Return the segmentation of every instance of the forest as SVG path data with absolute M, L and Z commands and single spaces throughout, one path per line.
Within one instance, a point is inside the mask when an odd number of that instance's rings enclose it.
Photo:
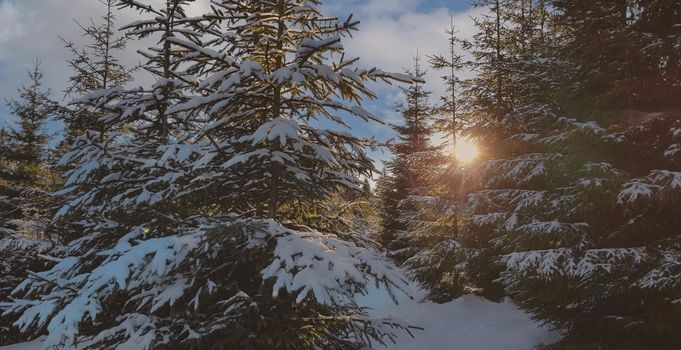
M 362 23 L 348 12 L 342 17 L 328 14 L 321 0 L 211 0 L 204 14 L 189 13 L 196 0 L 98 0 L 99 18 L 76 18 L 85 45 L 55 36 L 69 54 L 67 90 L 52 91 L 39 57 L 28 63 L 24 81 L 13 82 L 18 95 L 5 97 L 11 120 L 0 129 L 0 347 L 31 342 L 25 349 L 131 350 L 198 349 L 388 349 L 407 339 L 429 338 L 428 327 L 413 320 L 375 313 L 361 299 L 381 289 L 387 302 L 427 303 L 457 318 L 454 303 L 473 300 L 496 305 L 511 305 L 554 336 L 526 350 L 678 350 L 681 346 L 681 2 L 677 0 L 473 0 L 475 35 L 463 37 L 454 18 L 437 39 L 444 54 L 408 51 L 412 65 L 399 73 L 364 65 L 361 58 L 372 52 L 346 52 L 345 42 L 362 35 Z M 376 89 L 393 87 L 404 101 L 395 105 L 398 121 L 375 112 L 370 103 L 385 98 Z M 388 142 L 359 132 L 375 124 L 387 125 L 394 135 Z M 437 346 L 442 349 L 481 350 L 455 342 Z M 134 22 L 119 21 L 121 10 L 135 14 Z M 379 149 L 390 157 L 383 163 L 372 156 Z M 128 65 L 120 58 L 134 54 L 139 64 Z M 58 137 L 47 129 L 60 124 Z M 415 350 L 435 347 L 415 344 Z

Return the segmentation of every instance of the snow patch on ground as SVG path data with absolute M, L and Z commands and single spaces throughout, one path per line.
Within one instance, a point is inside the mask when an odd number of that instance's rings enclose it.
M 398 296 L 399 305 L 395 305 L 385 291 L 378 289 L 371 290 L 368 294 L 360 299 L 361 305 L 373 308 L 369 311 L 375 316 L 389 315 L 406 320 L 412 325 L 424 328 L 424 331 L 415 330 L 413 339 L 407 334 L 402 335 L 396 345 L 388 346 L 389 350 L 511 350 L 530 350 L 541 344 L 549 344 L 560 340 L 560 335 L 545 328 L 530 319 L 528 315 L 510 302 L 495 303 L 474 295 L 469 295 L 444 304 L 437 304 L 429 301 L 417 302 L 423 299 L 423 292 L 414 287 L 415 297 L 411 300 L 405 296 Z M 375 350 L 386 349 L 378 344 Z

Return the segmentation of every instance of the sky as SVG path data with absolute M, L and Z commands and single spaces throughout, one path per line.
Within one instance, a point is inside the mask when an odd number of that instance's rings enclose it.
M 377 67 L 385 71 L 402 72 L 410 67 L 417 52 L 423 57 L 437 53 L 444 54 L 448 51 L 445 31 L 453 20 L 460 36 L 469 37 L 474 34 L 472 18 L 477 10 L 471 7 L 470 0 L 326 0 L 322 5 L 325 13 L 343 18 L 352 13 L 361 23 L 358 32 L 344 42 L 347 54 L 361 58 L 360 65 L 366 68 Z M 91 18 L 97 21 L 102 14 L 103 8 L 98 0 L 0 0 L 0 128 L 12 122 L 3 101 L 17 97 L 16 89 L 25 81 L 27 69 L 38 56 L 45 72 L 45 85 L 51 88 L 55 99 L 62 100 L 64 87 L 71 73 L 66 63 L 69 54 L 59 36 L 78 45 L 84 40 L 76 22 L 87 23 Z M 380 98 L 364 103 L 365 107 L 389 123 L 399 122 L 399 115 L 394 108 L 404 100 L 397 86 L 372 85 Z M 383 142 L 395 137 L 387 125 L 353 123 L 354 131 L 362 136 L 374 136 Z M 445 92 L 437 72 L 431 70 L 426 77 L 429 89 L 433 91 L 432 101 Z M 119 26 L 135 20 L 136 13 L 128 11 L 117 14 Z M 135 64 L 140 60 L 134 52 L 136 48 L 131 45 L 126 56 L 121 58 L 124 63 Z M 199 14 L 205 6 L 205 0 L 198 0 L 192 11 Z M 387 152 L 372 152 L 378 164 L 388 156 Z M 48 129 L 58 138 L 58 125 L 53 123 Z M 154 3 L 163 0 L 146 0 Z

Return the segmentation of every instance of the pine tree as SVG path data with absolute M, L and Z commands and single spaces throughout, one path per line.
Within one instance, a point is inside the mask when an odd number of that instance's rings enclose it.
M 49 153 L 48 144 L 49 137 L 45 129 L 47 121 L 52 118 L 58 109 L 58 105 L 50 99 L 50 91 L 43 88 L 43 73 L 40 69 L 40 64 L 37 60 L 32 69 L 28 71 L 30 85 L 21 87 L 18 91 L 20 100 L 12 100 L 7 103 L 10 111 L 17 119 L 18 127 L 14 128 L 3 136 L 3 147 L 6 153 L 2 155 L 3 171 L 0 181 L 0 196 L 5 204 L 0 214 L 5 222 L 4 227 L 11 227 L 19 233 L 35 238 L 46 238 L 46 229 L 49 222 L 51 197 L 48 192 L 53 189 L 54 179 L 53 171 L 47 161 Z
M 54 114 L 57 109 L 57 104 L 49 99 L 49 91 L 43 88 L 43 74 L 37 61 L 28 74 L 30 84 L 19 89 L 20 100 L 10 100 L 8 104 L 10 111 L 18 120 L 18 127 L 7 132 L 3 129 L 0 133 L 0 302 L 8 301 L 10 292 L 27 275 L 28 271 L 39 271 L 47 268 L 47 263 L 39 258 L 37 254 L 46 254 L 54 248 L 56 244 L 43 239 L 50 236 L 48 230 L 51 199 L 49 193 L 53 181 L 50 167 L 46 162 L 48 154 L 48 136 L 45 130 L 45 124 Z M 12 324 L 10 319 L 0 314 L 0 344 L 8 344 L 25 339 Z
M 390 145 L 394 158 L 385 164 L 389 174 L 389 184 L 385 187 L 387 191 L 382 194 L 384 215 L 383 219 L 381 239 L 389 251 L 389 255 L 402 264 L 417 252 L 419 246 L 425 244 L 425 237 L 419 237 L 410 230 L 411 223 L 418 220 L 418 202 L 431 191 L 430 185 L 432 175 L 437 173 L 439 168 L 443 166 L 443 158 L 440 147 L 431 145 L 431 138 L 435 132 L 433 125 L 434 110 L 429 101 L 430 90 L 426 90 L 422 81 L 401 89 L 406 99 L 406 105 L 400 108 L 403 118 L 403 123 L 392 126 L 398 136 L 398 140 Z M 414 59 L 414 69 L 408 73 L 422 80 L 426 72 L 420 67 L 420 60 L 418 56 Z
M 11 131 L 8 136 L 11 147 L 8 160 L 17 164 L 17 168 L 12 177 L 12 181 L 19 184 L 28 186 L 39 185 L 41 178 L 40 174 L 44 172 L 43 166 L 47 157 L 49 137 L 44 129 L 47 121 L 54 116 L 57 106 L 50 98 L 50 91 L 43 88 L 43 81 L 44 75 L 40 68 L 40 62 L 36 60 L 35 64 L 28 72 L 30 85 L 21 87 L 18 91 L 21 100 L 9 100 L 8 105 L 11 114 L 18 118 L 19 127 Z
M 413 220 L 408 228 L 416 237 L 423 237 L 419 252 L 405 262 L 411 275 L 430 291 L 429 298 L 437 302 L 448 301 L 470 291 L 464 272 L 465 263 L 475 253 L 463 245 L 461 241 L 460 229 L 461 205 L 461 186 L 464 170 L 456 158 L 456 150 L 457 138 L 462 129 L 462 122 L 459 118 L 457 110 L 459 100 L 457 91 L 461 83 L 456 74 L 465 65 L 457 51 L 461 42 L 457 37 L 453 22 L 446 32 L 448 36 L 449 57 L 437 55 L 429 57 L 431 67 L 446 74 L 441 77 L 446 86 L 447 95 L 440 98 L 441 102 L 436 108 L 434 128 L 451 139 L 449 146 L 451 153 L 448 160 L 442 160 L 441 166 L 429 169 L 430 179 L 428 183 L 429 193 L 422 193 L 417 203 L 418 220 Z
M 73 57 L 66 62 L 73 71 L 73 75 L 69 78 L 69 84 L 64 92 L 67 99 L 73 99 L 77 101 L 59 109 L 59 117 L 64 123 L 63 138 L 56 150 L 54 164 L 58 164 L 61 157 L 69 152 L 77 143 L 79 137 L 87 138 L 97 134 L 100 145 L 105 142 L 109 125 L 106 121 L 107 112 L 95 104 L 81 103 L 77 100 L 83 97 L 105 90 L 115 88 L 123 88 L 125 84 L 130 82 L 135 68 L 128 69 L 120 63 L 117 55 L 124 51 L 129 40 L 126 36 L 120 36 L 116 34 L 115 0 L 99 0 L 106 10 L 101 23 L 96 23 L 91 19 L 87 26 L 76 22 L 83 32 L 83 36 L 88 42 L 84 47 L 80 48 L 73 43 L 61 38 Z M 80 220 L 62 220 L 54 226 L 55 233 L 62 241 L 67 242 L 78 235 L 83 229 L 80 225 Z M 76 166 L 66 162 L 60 164 L 59 170 L 63 172 Z
M 124 36 L 117 36 L 115 32 L 115 24 L 116 18 L 114 12 L 115 0 L 99 0 L 106 7 L 106 12 L 102 19 L 102 23 L 98 24 L 91 20 L 87 26 L 76 22 L 89 42 L 81 49 L 74 44 L 62 38 L 62 40 L 73 57 L 67 61 L 75 74 L 69 78 L 69 85 L 64 92 L 67 98 L 75 98 L 114 87 L 120 87 L 131 81 L 133 70 L 125 68 L 116 56 L 116 52 L 123 52 L 129 39 Z M 64 139 L 60 148 L 67 152 L 69 146 L 74 144 L 77 138 L 89 130 L 97 131 L 103 138 L 106 131 L 106 125 L 99 120 L 102 116 L 98 110 L 85 104 L 76 104 L 67 109 L 62 110 L 61 118 L 65 123 Z
M 344 111 L 364 120 L 378 119 L 359 106 L 362 96 L 375 97 L 364 85 L 367 80 L 414 82 L 412 77 L 355 67 L 356 59 L 345 59 L 340 39 L 356 29 L 357 21 L 323 17 L 316 1 L 215 1 L 209 14 L 191 18 L 185 13 L 191 1 L 174 0 L 159 8 L 131 0 L 120 0 L 119 5 L 133 8 L 150 16 L 125 27 L 132 36 L 153 37 L 160 45 L 143 53 L 148 60 L 142 67 L 157 78 L 152 88 L 123 89 L 119 86 L 91 94 L 78 100 L 101 111 L 108 131 L 103 142 L 92 132 L 79 139 L 63 161 L 78 165 L 68 173 L 67 188 L 61 192 L 70 201 L 56 216 L 61 220 L 81 220 L 85 226 L 84 236 L 70 244 L 67 255 L 54 268 L 22 282 L 14 302 L 3 305 L 8 312 L 22 314 L 18 322 L 25 331 L 47 331 L 47 346 L 110 349 L 126 346 L 138 348 L 295 349 L 357 349 L 394 340 L 393 329 L 407 329 L 405 324 L 393 319 L 371 319 L 354 300 L 354 294 L 364 292 L 369 281 L 385 284 L 393 291 L 406 288 L 405 281 L 371 249 L 372 243 L 338 220 L 331 198 L 344 190 L 360 188 L 374 167 L 364 150 L 377 142 L 328 128 L 324 123 L 348 128 L 349 120 L 337 111 Z
M 458 135 L 462 130 L 457 114 L 458 91 L 461 81 L 456 74 L 464 67 L 463 57 L 457 52 L 462 41 L 457 37 L 457 33 L 452 18 L 452 22 L 449 29 L 446 32 L 448 39 L 449 56 L 435 55 L 429 57 L 429 63 L 433 69 L 444 72 L 442 79 L 445 84 L 448 95 L 440 97 L 441 103 L 437 106 L 438 118 L 435 123 L 438 130 L 451 138 L 451 143 L 450 147 L 454 156 L 451 160 L 456 163 L 455 152 Z

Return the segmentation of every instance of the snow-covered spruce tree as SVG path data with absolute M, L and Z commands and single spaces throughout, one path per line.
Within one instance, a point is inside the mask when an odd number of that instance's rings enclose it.
M 573 211 L 581 214 L 583 240 L 577 243 L 562 242 L 550 248 L 528 249 L 531 245 L 523 244 L 522 252 L 510 253 L 503 258 L 506 268 L 501 279 L 509 292 L 520 305 L 540 319 L 564 331 L 566 338 L 550 349 L 674 349 L 679 345 L 678 326 L 681 313 L 677 303 L 681 278 L 678 261 L 680 252 L 678 223 L 679 167 L 677 154 L 679 113 L 671 108 L 675 102 L 658 105 L 655 113 L 628 111 L 622 112 L 620 103 L 607 103 L 613 96 L 610 89 L 601 90 L 598 94 L 588 93 L 602 77 L 596 74 L 593 81 L 580 81 L 573 85 L 577 94 L 564 95 L 562 110 L 579 116 L 584 106 L 592 106 L 595 99 L 602 109 L 593 109 L 604 118 L 601 124 L 609 126 L 600 139 L 590 141 L 588 149 L 570 147 L 571 158 L 579 156 L 595 161 L 577 172 L 575 167 L 565 168 L 563 177 L 583 176 L 565 189 L 571 196 Z M 561 232 L 546 228 L 545 233 Z M 608 63 L 590 62 L 594 66 Z M 630 76 L 633 82 L 641 77 Z M 632 105 L 639 104 L 633 96 Z
M 570 229 L 583 237 L 577 242 L 557 241 L 551 246 L 534 243 L 536 248 L 529 250 L 530 244 L 523 244 L 518 251 L 504 256 L 506 267 L 502 280 L 507 290 L 521 306 L 530 311 L 538 318 L 564 331 L 566 338 L 550 349 L 675 349 L 679 343 L 678 326 L 681 316 L 681 310 L 678 305 L 681 292 L 680 238 L 678 215 L 678 200 L 681 189 L 677 147 L 679 140 L 679 118 L 677 114 L 661 118 L 654 118 L 642 124 L 623 128 L 621 132 L 607 134 L 590 145 L 603 149 L 608 163 L 591 163 L 575 174 L 583 175 L 573 185 L 563 188 L 567 195 L 551 200 L 557 203 L 565 203 L 582 223 Z M 542 228 L 542 234 L 554 237 L 569 228 L 560 220 Z
M 468 164 L 462 187 L 464 205 L 460 212 L 459 242 L 468 254 L 459 254 L 465 257 L 462 264 L 451 264 L 458 267 L 456 274 L 470 291 L 495 299 L 502 297 L 503 293 L 497 281 L 500 271 L 498 260 L 499 248 L 506 244 L 496 240 L 508 229 L 498 229 L 514 210 L 511 202 L 501 203 L 495 196 L 507 196 L 507 191 L 520 190 L 517 195 L 529 194 L 525 191 L 550 189 L 568 180 L 562 179 L 552 184 L 545 182 L 534 183 L 529 179 L 546 173 L 549 178 L 567 169 L 579 168 L 589 161 L 589 157 L 569 159 L 565 163 L 554 162 L 549 173 L 549 163 L 567 153 L 572 153 L 570 144 L 579 144 L 576 140 L 593 138 L 600 128 L 586 120 L 580 120 L 563 117 L 555 97 L 562 91 L 564 78 L 574 69 L 554 54 L 561 39 L 549 31 L 550 25 L 546 1 L 507 2 L 503 1 L 487 1 L 479 4 L 489 7 L 489 13 L 476 21 L 479 31 L 472 42 L 464 42 L 464 47 L 474 59 L 469 65 L 478 75 L 463 82 L 459 113 L 464 135 L 478 143 L 482 156 L 474 163 Z M 499 221 L 487 222 L 486 214 L 496 214 Z M 527 217 L 528 222 L 539 221 L 543 219 Z M 497 181 L 496 176 L 510 180 Z M 590 159 L 600 159 L 597 154 Z
M 352 246 L 369 248 L 365 235 L 349 232 L 339 217 L 338 209 L 329 198 L 351 189 L 360 189 L 363 184 L 360 178 L 369 176 L 374 167 L 364 150 L 377 144 L 374 140 L 358 138 L 348 132 L 350 120 L 338 111 L 366 121 L 378 120 L 357 104 L 363 96 L 374 97 L 364 85 L 367 80 L 397 80 L 413 82 L 410 76 L 386 73 L 376 69 L 366 70 L 356 67 L 357 58 L 346 59 L 340 39 L 355 30 L 358 23 L 351 18 L 343 21 L 321 15 L 318 1 L 309 1 L 303 6 L 293 1 L 216 1 L 216 15 L 227 23 L 232 34 L 217 42 L 229 56 L 206 50 L 202 57 L 209 60 L 208 77 L 200 86 L 211 92 L 177 107 L 176 111 L 202 111 L 206 117 L 206 126 L 197 133 L 201 148 L 193 166 L 199 174 L 191 187 L 226 211 L 238 211 L 257 225 L 266 216 L 281 225 L 331 239 L 342 239 Z M 354 303 L 347 287 L 362 292 L 365 277 L 398 287 L 397 275 L 374 270 L 380 262 L 376 260 L 351 279 L 343 272 L 319 270 L 337 281 L 321 287 L 313 296 L 304 297 L 315 282 L 296 272 L 296 266 L 312 257 L 295 247 L 286 247 L 280 237 L 275 250 L 283 249 L 294 256 L 294 261 L 275 259 L 267 271 L 257 290 L 243 286 L 241 290 L 256 301 L 260 311 L 240 320 L 238 329 L 261 338 L 249 346 L 306 347 L 313 344 L 325 348 L 355 348 L 365 346 L 372 340 L 382 342 L 386 340 L 380 320 L 368 322 Z M 272 328 L 290 335 L 278 340 L 275 334 L 257 331 L 262 317 L 278 324 Z M 357 255 L 351 265 L 368 263 L 372 253 L 364 257 Z M 255 264 L 260 270 L 270 264 L 269 253 Z M 274 289 L 275 299 L 258 293 L 263 287 L 267 290 Z M 347 294 L 344 300 L 334 297 L 336 293 Z M 286 326 L 274 320 L 290 320 Z M 178 45 L 193 45 L 177 41 Z
M 126 295 L 126 272 L 109 270 L 116 262 L 134 271 L 134 265 L 122 263 L 123 251 L 111 249 L 146 232 L 153 236 L 172 235 L 178 228 L 168 202 L 161 203 L 159 194 L 168 189 L 168 179 L 162 176 L 172 171 L 172 167 L 156 167 L 153 163 L 163 155 L 164 147 L 171 142 L 169 135 L 182 121 L 170 118 L 166 112 L 169 106 L 183 101 L 185 83 L 176 77 L 183 75 L 176 67 L 188 52 L 170 44 L 170 37 L 188 37 L 196 42 L 201 34 L 194 30 L 201 19 L 189 19 L 185 13 L 186 1 L 172 1 L 159 9 L 134 1 L 118 1 L 117 6 L 130 7 L 150 15 L 129 26 L 130 34 L 139 37 L 155 36 L 160 45 L 142 53 L 148 60 L 143 68 L 155 77 L 156 83 L 148 88 L 127 89 L 113 85 L 105 90 L 94 91 L 75 100 L 81 110 L 90 111 L 99 119 L 86 123 L 88 130 L 76 139 L 70 151 L 64 155 L 61 164 L 68 168 L 66 186 L 59 194 L 65 203 L 55 217 L 63 227 L 72 228 L 78 223 L 80 232 L 67 233 L 66 237 L 79 237 L 68 248 L 68 256 L 51 270 L 29 278 L 18 292 L 27 300 L 16 299 L 10 308 L 18 312 L 28 310 L 16 324 L 31 334 L 48 332 L 47 345 L 69 348 L 78 343 L 97 348 L 111 347 L 137 340 L 134 333 L 150 331 L 144 324 L 137 324 L 136 314 L 128 312 L 116 301 L 132 297 L 132 293 Z M 110 273 L 109 278 L 118 277 L 122 284 L 115 288 L 109 285 L 110 279 L 97 273 Z M 72 93 L 85 93 L 91 89 L 84 80 Z M 41 310 L 41 319 L 32 319 L 31 310 Z M 148 256 L 142 255 L 136 263 L 146 265 Z M 102 283 L 108 288 L 92 287 L 92 283 Z M 106 330 L 102 339 L 91 338 Z M 64 277 L 63 282 L 56 282 L 54 275 Z M 163 232 L 163 226 L 174 228 L 169 232 Z M 166 261 L 158 254 L 159 261 Z
M 115 53 L 123 52 L 129 39 L 116 34 L 115 0 L 100 0 L 106 11 L 101 23 L 96 23 L 92 20 L 86 25 L 76 22 L 83 32 L 83 37 L 89 41 L 84 47 L 80 48 L 73 43 L 62 38 L 62 40 L 73 57 L 67 61 L 74 74 L 69 78 L 69 84 L 65 91 L 66 98 L 77 98 L 98 91 L 122 86 L 131 81 L 132 77 L 132 71 L 121 64 Z M 69 146 L 74 144 L 75 140 L 89 130 L 98 132 L 104 138 L 103 134 L 106 133 L 106 126 L 99 120 L 103 112 L 86 104 L 76 104 L 62 110 L 61 117 L 65 124 L 64 138 L 60 147 L 64 152 L 68 151 Z
M 119 5 L 132 7 L 151 16 L 127 26 L 131 35 L 152 36 L 161 46 L 143 54 L 149 61 L 142 67 L 157 78 L 152 88 L 103 90 L 80 99 L 106 111 L 101 120 L 109 130 L 103 143 L 92 132 L 79 139 L 64 160 L 79 165 L 70 172 L 64 195 L 71 200 L 57 215 L 62 220 L 81 220 L 86 227 L 85 235 L 69 245 L 69 255 L 50 270 L 27 280 L 15 291 L 15 301 L 3 307 L 21 316 L 17 322 L 27 332 L 47 332 L 46 345 L 62 348 L 110 349 L 126 347 L 140 349 L 187 348 L 242 349 L 356 349 L 393 340 L 393 329 L 407 326 L 393 319 L 370 319 L 352 296 L 364 291 L 370 281 L 387 285 L 392 290 L 405 288 L 405 282 L 371 248 L 372 243 L 350 231 L 336 218 L 326 199 L 342 190 L 362 186 L 361 175 L 368 176 L 374 167 L 363 151 L 375 143 L 334 127 L 348 128 L 348 120 L 336 111 L 344 111 L 363 119 L 377 119 L 358 105 L 362 95 L 374 96 L 363 84 L 368 80 L 399 80 L 412 83 L 411 77 L 358 68 L 342 54 L 341 37 L 356 29 L 357 22 L 323 17 L 317 9 L 317 1 L 215 1 L 210 14 L 191 18 L 185 14 L 191 1 L 169 1 L 161 9 L 138 1 L 122 0 Z
M 402 264 L 411 257 L 422 247 L 429 244 L 429 235 L 418 235 L 412 230 L 414 223 L 420 221 L 419 203 L 436 189 L 432 187 L 434 175 L 438 174 L 445 165 L 445 160 L 440 147 L 430 144 L 435 131 L 433 124 L 434 110 L 429 100 L 431 92 L 425 88 L 425 83 L 416 83 L 402 89 L 407 104 L 399 108 L 404 122 L 391 126 L 397 134 L 397 140 L 389 145 L 394 157 L 386 163 L 386 169 L 390 175 L 386 193 L 382 193 L 384 213 L 381 238 L 391 257 Z M 420 66 L 420 58 L 415 57 L 413 71 L 407 73 L 421 79 L 427 74 Z
M 499 12 L 509 20 L 504 22 L 504 33 L 524 32 L 524 35 L 502 35 L 502 45 L 505 49 L 503 64 L 499 66 L 493 57 L 479 54 L 493 51 L 497 41 L 490 41 L 488 35 L 479 37 L 471 47 L 477 52 L 475 65 L 484 72 L 505 71 L 503 86 L 514 86 L 512 91 L 501 89 L 501 94 L 488 90 L 498 79 L 497 74 L 482 74 L 464 84 L 466 104 L 463 114 L 470 126 L 465 131 L 467 136 L 477 141 L 483 151 L 480 161 L 470 165 L 464 179 L 463 190 L 466 194 L 460 233 L 462 245 L 475 252 L 465 263 L 462 274 L 477 293 L 496 298 L 501 296 L 499 275 L 508 271 L 500 263 L 513 254 L 531 254 L 536 251 L 566 247 L 582 247 L 594 239 L 595 223 L 611 214 L 612 207 L 600 205 L 610 183 L 598 180 L 612 168 L 604 163 L 608 158 L 592 147 L 606 131 L 595 122 L 566 117 L 555 99 L 564 87 L 562 78 L 573 68 L 552 54 L 554 45 L 560 40 L 547 31 L 548 26 L 542 17 L 546 10 L 541 5 L 530 1 L 504 5 Z M 519 298 L 512 284 L 505 283 L 506 291 Z M 542 294 L 541 290 L 527 291 L 527 298 Z M 591 187 L 592 182 L 605 186 L 597 190 Z

